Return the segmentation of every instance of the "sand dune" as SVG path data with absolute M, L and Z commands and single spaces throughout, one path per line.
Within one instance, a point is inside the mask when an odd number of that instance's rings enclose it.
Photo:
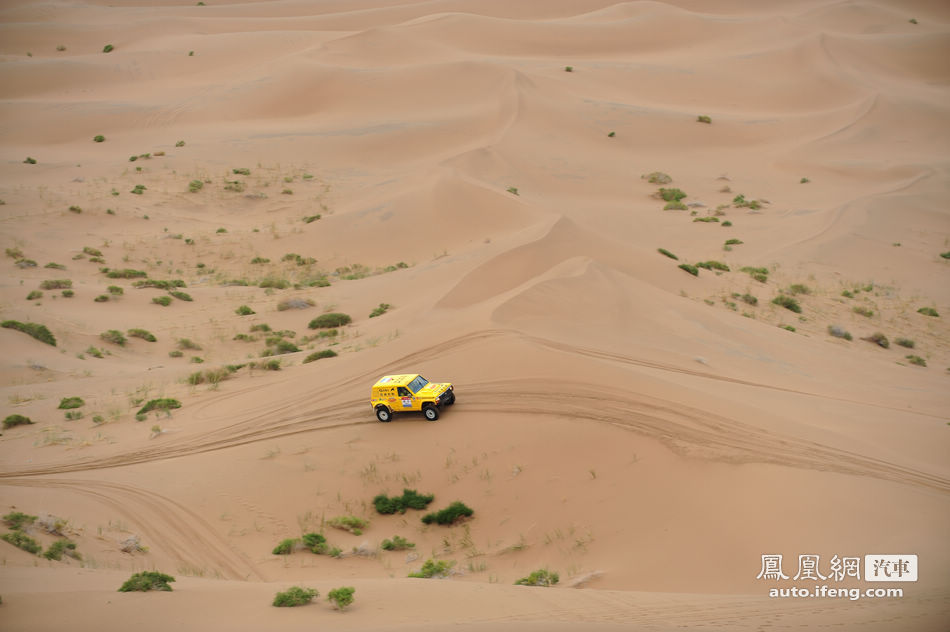
M 239 3 L 7 2 L 0 9 L 0 239 L 5 250 L 0 298 L 0 373 L 4 417 L 23 414 L 34 423 L 4 427 L 0 440 L 1 532 L 16 540 L 12 511 L 37 516 L 21 528 L 49 558 L 2 541 L 0 626 L 4 629 L 280 629 L 525 631 L 717 629 L 943 630 L 950 615 L 950 470 L 947 463 L 950 347 L 947 95 L 950 11 L 940 2 L 790 0 L 770 3 L 672 1 L 272 0 Z M 379 424 L 366 397 L 379 376 L 407 372 L 454 383 L 459 400 L 432 423 L 413 413 Z M 462 500 L 475 515 L 453 526 L 425 525 L 419 511 L 379 515 L 371 500 L 408 489 L 435 495 L 431 510 Z M 916 583 L 833 576 L 832 557 L 918 555 Z M 117 593 L 130 574 L 152 569 L 176 576 L 171 593 Z M 322 533 L 337 555 L 273 554 L 278 542 Z M 295 585 L 319 589 L 317 601 L 302 608 L 273 608 L 274 594 Z M 770 588 L 819 588 L 862 590 L 856 597 L 772 598 Z M 757 578 L 765 555 L 782 554 L 787 581 Z M 822 581 L 794 577 L 800 555 L 818 555 Z M 553 588 L 513 585 L 540 568 L 560 574 Z M 429 559 L 451 565 L 445 579 L 409 578 Z M 341 614 L 327 598 L 339 586 L 355 586 L 355 602 Z M 310 321 L 331 311 L 349 314 L 351 323 L 323 330 Z M 46 325 L 56 346 L 31 338 L 23 323 Z M 357 533 L 332 526 L 345 515 L 368 521 Z M 181 407 L 138 412 L 151 400 L 168 398 Z M 401 552 L 382 547 L 397 534 L 415 545 Z M 876 599 L 864 589 L 903 589 Z M 76 546 L 57 559 L 57 540 Z M 671 203 L 660 187 L 684 194 Z

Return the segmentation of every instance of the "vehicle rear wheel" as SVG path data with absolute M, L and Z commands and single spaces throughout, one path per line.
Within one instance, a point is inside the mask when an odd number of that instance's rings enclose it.
M 381 406 L 376 408 L 376 416 L 380 422 L 390 422 L 392 418 L 392 412 L 385 407 Z
M 423 412 L 427 420 L 432 421 L 436 421 L 439 417 L 439 412 L 438 408 L 432 405 L 430 405 L 424 408 Z

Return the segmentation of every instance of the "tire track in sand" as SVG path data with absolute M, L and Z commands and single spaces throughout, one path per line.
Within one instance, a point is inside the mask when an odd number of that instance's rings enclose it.
M 677 453 L 688 456 L 737 463 L 757 462 L 871 477 L 948 492 L 950 481 L 937 475 L 814 442 L 786 436 L 688 406 L 638 393 L 621 394 L 589 384 L 525 378 L 467 384 L 460 404 L 453 409 L 461 413 L 511 413 L 564 417 L 608 424 L 660 440 Z M 304 433 L 378 423 L 368 410 L 366 399 L 351 399 L 327 406 L 306 409 L 323 395 L 351 386 L 361 386 L 381 373 L 446 354 L 493 337 L 512 336 L 565 353 L 743 385 L 870 406 L 875 404 L 719 375 L 703 371 L 637 359 L 621 354 L 579 347 L 505 330 L 481 330 L 407 355 L 384 366 L 282 401 L 278 408 L 268 408 L 266 416 L 252 408 L 244 411 L 238 421 L 208 432 L 107 457 L 96 457 L 2 473 L 0 479 L 110 468 L 203 453 Z M 267 385 L 246 388 L 236 394 L 249 394 Z M 209 401 L 197 413 L 214 405 Z
M 244 580 L 253 579 L 264 581 L 265 579 L 248 560 L 220 537 L 208 523 L 195 513 L 181 504 L 162 495 L 129 485 L 95 480 L 27 478 L 7 478 L 0 481 L 0 485 L 66 490 L 70 493 L 88 497 L 118 513 L 125 520 L 136 526 L 136 531 L 151 548 L 158 550 L 191 567 L 212 569 L 227 579 Z

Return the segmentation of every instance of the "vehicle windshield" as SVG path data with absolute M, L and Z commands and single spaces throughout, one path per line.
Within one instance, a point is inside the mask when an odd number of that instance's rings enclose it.
M 416 393 L 428 384 L 428 382 L 425 378 L 420 375 L 411 381 L 407 386 L 414 395 Z

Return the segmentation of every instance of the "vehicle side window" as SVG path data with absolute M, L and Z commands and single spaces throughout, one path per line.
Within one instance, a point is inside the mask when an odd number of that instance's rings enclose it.
M 411 397 L 412 395 L 408 389 L 404 387 L 398 387 L 398 395 L 401 397 Z

